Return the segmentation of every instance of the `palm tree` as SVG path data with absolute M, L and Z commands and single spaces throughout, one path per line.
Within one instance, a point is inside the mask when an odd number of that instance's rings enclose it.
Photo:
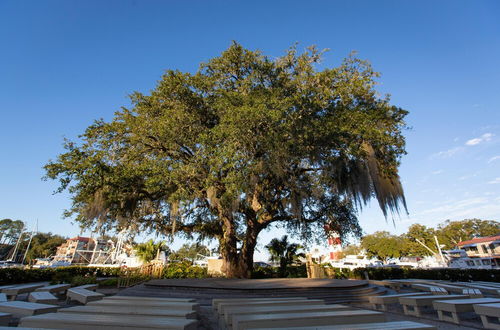
M 150 240 L 144 243 L 141 243 L 137 245 L 134 249 L 136 254 L 139 258 L 141 260 L 147 263 L 156 258 L 156 257 L 159 252 L 160 251 L 168 249 L 166 245 L 165 246 L 165 242 L 161 241 L 157 243 L 154 242 L 152 238 Z
M 298 253 L 298 249 L 299 250 L 303 248 L 300 244 L 294 243 L 288 244 L 288 236 L 284 235 L 281 239 L 273 238 L 265 247 L 269 252 L 271 256 L 271 261 L 275 262 L 279 262 L 279 273 L 280 277 L 286 277 L 286 268 L 300 257 L 305 257 L 304 253 Z

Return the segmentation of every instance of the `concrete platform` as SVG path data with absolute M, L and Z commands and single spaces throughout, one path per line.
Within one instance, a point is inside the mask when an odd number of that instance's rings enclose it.
M 195 299 L 189 298 L 169 298 L 165 297 L 165 298 L 152 297 L 130 296 L 118 296 L 114 295 L 116 296 L 108 296 L 103 299 L 106 300 L 123 300 L 140 303 L 143 302 L 164 302 L 185 303 L 190 303 L 195 302 Z
M 347 280 L 325 279 L 292 278 L 266 279 L 232 279 L 210 278 L 204 279 L 159 279 L 148 281 L 145 286 L 170 287 L 210 288 L 244 290 L 265 290 L 296 289 L 319 288 L 354 288 L 366 286 L 369 281 L 359 280 Z
M 163 302 L 161 301 L 141 301 L 141 303 L 136 303 L 135 305 L 145 306 L 151 307 L 175 309 L 180 310 L 195 311 L 199 309 L 199 303 L 178 303 L 170 301 Z M 135 306 L 134 304 L 127 300 L 122 300 L 105 299 L 97 301 L 87 303 L 87 306 Z
M 10 301 L 6 302 L 0 303 L 0 312 L 7 313 L 11 313 L 15 317 L 19 317 L 49 313 L 56 312 L 58 307 L 58 306 L 37 303 L 18 301 Z
M 234 316 L 232 319 L 233 330 L 242 330 L 254 328 L 275 328 L 309 326 L 323 326 L 327 325 L 367 323 L 382 322 L 386 321 L 385 315 L 380 312 L 365 310 L 353 310 L 351 311 L 317 312 L 305 313 L 275 314 L 263 314 L 241 315 Z
M 294 327 L 290 329 L 297 330 L 346 330 L 347 327 L 350 330 L 376 330 L 374 329 L 389 330 L 433 330 L 437 329 L 436 327 L 431 325 L 409 321 L 402 321 L 398 322 L 393 322 L 371 323 L 360 324 L 338 325 L 321 326 L 301 327 Z M 254 330 L 266 330 L 270 329 L 277 330 L 287 330 L 291 328 L 259 328 Z
M 62 308 L 57 311 L 60 313 L 77 313 L 86 314 L 91 317 L 97 314 L 107 314 L 130 315 L 158 316 L 167 317 L 196 319 L 196 312 L 192 310 L 188 310 L 174 309 L 159 307 L 144 306 L 140 304 L 132 304 L 128 306 L 104 306 L 100 305 L 94 306 L 78 306 L 67 308 Z
M 97 330 L 111 330 L 134 329 L 155 329 L 188 330 L 197 330 L 198 321 L 190 319 L 171 318 L 134 315 L 122 315 L 100 314 L 94 315 L 90 317 L 84 314 L 62 313 L 51 313 L 42 315 L 27 317 L 21 319 L 20 326 L 27 327 L 36 327 L 65 329 L 78 330 L 86 330 L 90 329 Z

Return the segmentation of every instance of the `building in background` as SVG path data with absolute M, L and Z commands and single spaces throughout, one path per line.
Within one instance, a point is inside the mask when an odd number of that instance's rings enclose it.
M 54 261 L 59 262 L 67 262 L 73 264 L 104 264 L 108 262 L 110 257 L 110 252 L 114 249 L 115 245 L 112 240 L 100 239 L 79 236 L 69 239 L 57 248 L 56 254 L 54 257 Z
M 482 237 L 469 240 L 461 242 L 457 244 L 458 248 L 462 249 L 466 251 L 468 257 L 473 258 L 475 257 L 480 258 L 488 257 L 493 258 L 498 258 L 500 261 L 500 235 L 495 235 L 497 236 Z

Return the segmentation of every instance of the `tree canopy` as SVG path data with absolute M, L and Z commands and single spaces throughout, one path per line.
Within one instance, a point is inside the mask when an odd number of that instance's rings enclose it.
M 168 260 L 182 261 L 186 260 L 192 263 L 196 260 L 201 259 L 205 256 L 206 257 L 210 256 L 210 249 L 206 246 L 202 244 L 196 243 L 191 244 L 184 244 L 176 251 L 171 253 Z
M 7 218 L 0 220 L 0 240 L 1 244 L 11 244 L 18 239 L 21 234 L 24 230 L 26 225 L 23 221 L 19 220 L 12 220 Z
M 361 242 L 361 247 L 365 250 L 368 257 L 377 257 L 383 260 L 391 258 L 398 258 L 403 256 L 404 246 L 404 242 L 402 238 L 396 235 L 392 235 L 386 231 L 378 231 L 373 234 L 364 236 Z
M 66 151 L 45 166 L 47 178 L 60 180 L 59 192 L 68 189 L 74 202 L 65 215 L 74 217 L 84 227 L 148 230 L 166 234 L 182 234 L 200 239 L 218 239 L 226 275 L 232 277 L 249 277 L 253 263 L 253 255 L 259 232 L 278 222 L 287 228 L 289 233 L 305 239 L 325 235 L 325 229 L 338 231 L 341 236 L 362 234 L 355 212 L 372 198 L 376 198 L 384 214 L 406 208 L 403 191 L 397 172 L 400 158 L 405 152 L 405 140 L 402 133 L 406 111 L 390 103 L 389 97 L 379 97 L 375 89 L 376 79 L 379 75 L 367 62 L 350 55 L 337 67 L 317 70 L 322 54 L 313 47 L 300 55 L 294 46 L 281 57 L 272 58 L 233 43 L 225 52 L 205 63 L 194 74 L 169 69 L 148 95 L 137 92 L 131 95 L 132 106 L 118 111 L 110 122 L 99 120 L 86 129 L 79 142 L 65 141 Z
M 361 248 L 365 249 L 368 256 L 375 256 L 382 259 L 405 256 L 427 256 L 437 254 L 438 250 L 434 236 L 436 236 L 443 249 L 452 249 L 456 248 L 459 242 L 469 240 L 478 237 L 483 237 L 492 236 L 500 234 L 500 222 L 492 220 L 483 220 L 474 218 L 457 221 L 453 221 L 447 220 L 433 228 L 418 224 L 414 224 L 409 227 L 406 233 L 398 236 L 385 232 L 376 232 L 372 234 L 364 236 L 361 241 Z M 426 245 L 428 249 L 417 242 L 419 241 Z

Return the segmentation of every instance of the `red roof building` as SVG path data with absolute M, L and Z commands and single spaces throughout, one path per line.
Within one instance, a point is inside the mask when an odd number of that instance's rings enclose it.
M 470 257 L 487 257 L 500 258 L 500 235 L 494 235 L 496 236 L 483 237 L 475 238 L 470 240 L 464 241 L 457 243 L 458 247 L 466 251 L 467 255 Z

